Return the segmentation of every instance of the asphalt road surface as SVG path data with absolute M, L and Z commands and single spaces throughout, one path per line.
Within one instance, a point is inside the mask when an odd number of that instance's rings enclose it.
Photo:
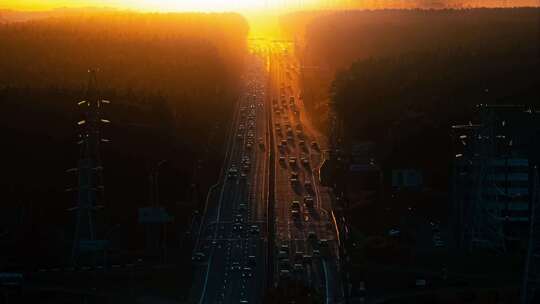
M 289 52 L 280 51 L 286 46 L 277 45 L 270 58 L 270 71 L 271 79 L 269 93 L 272 104 L 272 120 L 276 155 L 276 200 L 275 204 L 276 246 L 276 277 L 284 283 L 292 279 L 301 280 L 322 294 L 325 303 L 339 303 L 343 301 L 341 282 L 339 274 L 338 245 L 335 226 L 331 216 L 331 204 L 330 193 L 320 185 L 318 175 L 319 168 L 324 158 L 324 137 L 318 134 L 312 127 L 306 114 L 299 88 L 300 66 Z
M 266 111 L 265 106 L 266 80 L 263 61 L 251 56 L 245 76 L 245 90 L 238 103 L 230 133 L 222 178 L 209 197 L 203 218 L 203 222 L 194 254 L 194 263 L 197 267 L 193 300 L 195 303 L 258 303 L 262 297 L 266 281 L 266 220 L 268 144 Z
M 339 303 L 343 301 L 339 270 L 337 234 L 332 220 L 330 193 L 318 183 L 318 169 L 323 160 L 324 137 L 320 135 L 311 127 L 303 106 L 298 85 L 299 67 L 293 57 L 281 51 L 283 45 L 269 51 L 266 56 L 250 57 L 244 78 L 245 87 L 237 106 L 231 127 L 221 180 L 209 194 L 192 259 L 196 268 L 192 296 L 192 303 L 261 303 L 267 285 L 287 284 L 288 280 L 299 280 L 319 292 L 325 303 Z M 270 169 L 274 169 L 275 200 L 273 225 L 275 233 L 275 242 L 270 245 L 267 239 L 269 175 Z M 267 282 L 267 265 L 274 265 L 272 272 L 274 282 Z M 274 262 L 269 264 L 267 250 L 269 245 L 273 248 Z M 274 162 L 270 163 L 270 137 L 273 137 Z

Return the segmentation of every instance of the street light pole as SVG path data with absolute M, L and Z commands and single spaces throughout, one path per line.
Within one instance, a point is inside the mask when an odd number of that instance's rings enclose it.
M 155 193 L 154 198 L 155 199 L 154 204 L 156 208 L 160 207 L 159 190 L 159 170 L 162 165 L 168 161 L 166 160 L 160 160 L 156 165 L 154 169 L 154 173 L 152 174 L 153 178 L 154 190 Z M 166 224 L 164 221 L 162 224 L 163 241 L 162 239 L 162 253 L 163 263 L 167 262 L 166 261 L 167 252 L 166 233 Z

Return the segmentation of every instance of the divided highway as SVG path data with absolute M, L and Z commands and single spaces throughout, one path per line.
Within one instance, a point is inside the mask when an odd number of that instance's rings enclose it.
M 318 169 L 323 159 L 321 147 L 324 137 L 318 136 L 306 116 L 298 87 L 298 67 L 293 58 L 280 48 L 270 50 L 266 58 L 250 56 L 246 74 L 244 91 L 238 102 L 230 132 L 226 156 L 221 179 L 209 194 L 193 254 L 193 261 L 196 268 L 191 303 L 261 303 L 267 286 L 287 285 L 291 280 L 297 280 L 319 292 L 325 303 L 343 303 L 343 298 L 339 270 L 338 239 L 332 219 L 330 194 L 319 184 Z M 269 206 L 269 189 L 273 189 L 271 201 Z M 269 238 L 268 231 L 274 231 L 273 238 Z

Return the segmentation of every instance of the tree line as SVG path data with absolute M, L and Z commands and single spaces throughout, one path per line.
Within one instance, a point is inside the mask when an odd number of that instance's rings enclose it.
M 0 180 L 0 188 L 4 193 L 0 224 L 2 239 L 10 242 L 1 256 L 11 258 L 8 263 L 29 266 L 42 263 L 64 263 L 70 245 L 74 215 L 66 210 L 76 204 L 75 195 L 64 190 L 76 184 L 76 176 L 65 173 L 66 169 L 78 166 L 79 147 L 75 144 L 77 132 L 76 123 L 82 117 L 76 103 L 84 98 L 89 68 L 98 69 L 98 87 L 102 97 L 111 101 L 104 114 L 112 123 L 104 129 L 105 136 L 112 140 L 102 150 L 106 196 L 104 213 L 107 225 L 101 229 L 111 232 L 117 247 L 123 250 L 140 250 L 144 248 L 144 233 L 137 223 L 137 208 L 151 205 L 149 176 L 159 161 L 168 160 L 160 169 L 160 201 L 177 220 L 169 233 L 171 246 L 178 246 L 193 211 L 204 197 L 206 190 L 219 174 L 227 126 L 232 116 L 234 102 L 239 91 L 240 78 L 246 49 L 247 24 L 241 16 L 233 14 L 145 14 L 109 12 L 52 18 L 0 25 L 0 43 L 2 51 L 0 58 L 0 135 L 3 139 L 1 155 L 5 162 Z
M 446 188 L 447 176 L 446 159 L 450 142 L 448 129 L 451 124 L 471 120 L 472 110 L 477 103 L 535 103 L 539 93 L 534 89 L 538 84 L 538 55 L 540 51 L 540 10 L 531 8 L 509 9 L 416 10 L 348 11 L 322 15 L 313 19 L 305 26 L 306 38 L 298 53 L 305 65 L 318 68 L 305 69 L 302 75 L 305 105 L 317 118 L 321 128 L 328 128 L 328 111 L 336 110 L 343 125 L 341 137 L 344 151 L 355 141 L 375 141 L 379 147 L 379 154 L 387 164 L 420 165 L 437 178 L 427 180 Z

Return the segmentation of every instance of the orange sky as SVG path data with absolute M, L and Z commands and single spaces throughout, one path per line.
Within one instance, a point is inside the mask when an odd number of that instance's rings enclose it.
M 260 11 L 271 10 L 276 11 L 306 9 L 316 9 L 336 7 L 366 7 L 370 8 L 397 7 L 426 6 L 503 6 L 540 6 L 540 0 L 414 0 L 0 0 L 0 9 L 4 8 L 24 10 L 45 10 L 63 7 L 71 7 L 75 8 L 86 7 L 109 7 L 147 11 L 238 11 L 242 12 L 249 11 Z
M 338 1 L 316 0 L 0 0 L 0 8 L 8 8 L 26 10 L 44 10 L 62 7 L 87 7 L 92 6 L 105 7 L 111 7 L 149 11 L 243 11 L 260 10 L 277 9 L 312 8 L 326 2 L 340 2 Z

